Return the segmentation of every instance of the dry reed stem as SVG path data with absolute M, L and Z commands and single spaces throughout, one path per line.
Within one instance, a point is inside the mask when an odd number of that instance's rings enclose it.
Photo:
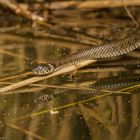
M 25 119 L 30 118 L 36 117 L 37 116 L 42 115 L 46 113 L 49 113 L 51 111 L 58 111 L 59 110 L 68 108 L 76 105 L 91 101 L 99 99 L 112 95 L 112 93 L 109 93 L 105 94 L 96 96 L 83 100 L 75 102 L 73 102 L 69 104 L 67 104 L 57 107 L 51 109 L 47 109 L 42 111 L 33 113 L 29 115 L 21 116 L 17 118 L 11 119 L 8 121 L 12 121 L 16 120 L 16 121 Z
M 87 9 L 91 8 L 94 9 L 109 8 L 120 7 L 124 7 L 124 4 L 122 0 L 97 0 L 93 1 L 89 0 L 89 1 L 78 2 L 74 1 L 66 1 L 52 2 L 50 8 L 53 9 L 62 9 L 67 8 L 73 6 L 74 6 L 81 9 Z M 140 0 L 125 0 L 125 5 L 128 6 L 140 6 Z
M 32 74 L 32 72 L 28 72 L 23 74 L 11 76 L 10 77 L 0 78 L 0 82 L 7 81 L 7 80 L 11 80 L 19 78 L 22 78 L 28 76 Z
M 138 28 L 139 23 L 138 25 L 138 23 L 128 8 L 125 3 L 126 1 L 127 0 L 123 0 L 124 6 L 125 9 L 127 13 L 130 18 L 131 20 L 132 18 L 132 20 Z
M 41 21 L 41 22 L 46 20 L 44 18 L 33 13 L 28 10 L 28 5 L 24 6 L 23 6 L 19 4 L 15 2 L 17 1 L 12 0 L 14 1 L 8 0 L 0 0 L 0 4 L 6 6 L 12 10 L 17 14 L 19 14 L 25 16 L 25 17 L 34 21 Z
M 128 70 L 122 67 L 114 67 L 116 68 L 112 67 L 108 67 L 104 68 L 106 67 L 100 68 L 101 69 L 94 67 L 96 68 L 93 68 L 81 69 L 76 73 L 93 73 L 102 72 L 100 73 L 105 72 L 123 72 Z
M 2 48 L 5 48 L 5 46 L 0 45 L 1 48 L 0 47 L 0 52 L 2 54 L 4 54 L 10 56 L 20 58 L 24 58 L 20 55 L 16 55 L 15 53 L 9 52 L 3 49 L 1 49 Z
M 52 9 L 62 9 L 70 7 L 76 7 L 80 9 L 90 9 L 90 8 L 94 9 L 109 8 L 120 7 L 124 7 L 124 2 L 121 0 L 98 0 L 92 1 L 91 0 L 87 1 L 80 2 L 74 1 L 63 1 L 53 2 L 51 3 L 49 8 Z M 30 12 L 27 8 L 24 8 L 29 6 L 26 4 L 19 4 L 15 2 L 11 2 L 10 0 L 0 0 L 0 4 L 4 5 L 15 11 L 15 12 L 24 16 L 36 22 L 38 21 L 41 22 L 46 20 L 42 17 Z M 125 6 L 140 6 L 140 0 L 125 0 Z M 46 5 L 48 5 L 47 3 Z
M 89 94 L 93 95 L 96 94 L 96 92 L 99 94 L 98 92 L 108 93 L 121 94 L 130 94 L 130 93 L 125 91 L 124 89 L 124 91 L 120 91 L 106 90 L 99 90 L 87 87 L 82 87 L 66 86 L 50 85 L 33 84 L 30 85 L 33 86 L 37 86 L 37 88 L 26 89 L 13 91 L 1 93 L 0 95 L 7 95 L 14 94 L 19 93 L 17 94 L 33 92 L 43 90 L 47 88 L 60 89 L 66 90 L 70 90 L 89 91 L 88 95 Z M 71 92 L 70 94 L 72 94 Z M 75 92 L 74 93 L 75 95 Z
M 122 0 L 101 0 L 103 1 L 99 0 L 97 1 L 85 1 L 81 3 L 76 7 L 81 8 L 93 8 L 97 9 L 104 8 L 109 8 L 120 7 L 124 7 L 124 4 Z M 125 0 L 125 5 L 128 6 L 140 6 L 140 0 L 132 0 L 134 1 L 130 0 Z
M 38 140 L 46 140 L 46 138 L 41 137 L 41 136 L 34 133 L 25 129 L 18 126 L 14 124 L 10 123 L 6 123 L 6 125 L 12 128 L 24 133 L 24 134 L 29 135 Z
M 98 42 L 98 44 L 102 42 L 100 39 L 94 38 L 89 38 L 92 40 L 90 41 L 86 39 L 82 39 L 76 40 L 75 38 L 68 36 L 61 36 L 56 34 L 44 33 L 38 31 L 34 31 L 33 29 L 32 33 L 35 35 L 39 36 L 43 37 L 41 36 L 48 37 L 53 38 L 53 39 L 68 41 L 73 43 L 77 43 L 83 45 L 81 44 L 86 45 L 97 45 Z
M 90 47 L 90 45 L 86 45 L 83 43 L 79 43 L 79 42 L 75 40 L 76 41 L 68 40 L 67 38 L 67 40 L 61 37 L 61 39 L 55 36 L 49 35 L 48 33 L 44 33 L 39 31 L 35 31 L 34 29 L 30 30 L 28 28 L 28 32 L 33 32 L 31 33 L 35 36 L 37 36 L 37 38 L 34 38 L 30 43 L 38 44 L 38 42 L 40 43 L 41 41 L 44 45 L 44 47 L 49 43 L 47 42 L 52 42 L 53 40 L 54 44 L 57 44 L 57 47 L 63 48 L 66 47 L 64 48 L 69 48 L 74 47 L 79 49 L 80 48 L 85 48 Z M 24 46 L 24 42 L 25 44 L 27 39 L 28 40 L 25 35 L 24 37 L 21 36 L 10 33 L 11 34 L 5 33 L 0 33 L 0 38 L 2 42 L 6 42 L 10 40 L 12 42 L 20 43 L 20 46 L 22 42 Z M 92 39 L 95 41 L 94 45 L 96 45 L 103 42 L 101 41 L 103 40 L 101 40 L 97 38 Z M 1 44 L 1 48 L 7 48 L 11 46 L 12 45 L 5 44 L 2 46 Z M 21 29 L 20 30 L 20 31 L 24 29 L 23 33 L 24 31 L 25 33 L 25 27 Z M 4 53 L 6 52 L 1 52 Z
M 49 113 L 50 111 L 54 111 L 58 110 L 56 111 L 63 109 L 64 109 L 77 105 L 87 102 L 103 98 L 109 96 L 113 95 L 115 93 L 109 92 L 109 93 L 98 95 L 87 99 L 75 102 L 69 103 L 71 104 L 66 104 L 61 106 L 50 109 L 44 110 L 39 112 L 33 113 L 29 115 L 23 116 L 16 118 L 8 120 L 11 121 L 16 120 L 16 121 L 25 119 L 30 118 L 36 117 L 37 116 L 42 115 L 46 113 Z M 123 94 L 128 95 L 129 94 L 130 96 L 131 93 L 124 92 Z
M 86 60 L 84 61 L 79 64 L 72 66 L 70 66 L 66 68 L 61 69 L 49 75 L 45 76 L 37 77 L 33 77 L 22 81 L 17 83 L 15 83 L 11 85 L 1 88 L 0 91 L 1 93 L 4 92 L 10 91 L 21 87 L 26 86 L 33 83 L 46 79 L 59 75 L 63 73 L 65 73 L 76 70 L 80 68 L 90 64 L 96 62 L 96 60 Z

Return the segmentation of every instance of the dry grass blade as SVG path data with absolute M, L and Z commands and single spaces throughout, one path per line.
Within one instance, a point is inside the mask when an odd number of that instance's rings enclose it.
M 0 50 L 1 55 L 2 54 L 6 54 L 6 55 L 19 58 L 24 58 L 20 55 L 15 55 L 14 53 L 1 49 Z M 1 48 L 5 48 L 5 46 L 0 45 Z
M 123 7 L 124 5 L 123 1 L 121 0 L 114 0 L 116 1 L 110 0 L 103 0 L 102 2 L 99 0 L 97 1 L 86 1 L 79 3 L 78 8 L 81 8 L 79 9 L 84 8 L 93 8 L 97 9 L 104 8 L 110 8 L 119 7 Z M 125 1 L 125 5 L 128 6 L 139 6 L 140 5 L 140 1 L 138 0 L 132 0 L 134 1 L 130 0 L 126 0 L 128 1 Z
M 131 94 L 128 92 L 124 91 L 120 91 L 104 90 L 99 90 L 86 87 L 82 87 L 82 88 L 80 87 L 66 86 L 50 85 L 46 85 L 34 84 L 30 84 L 33 86 L 38 86 L 35 88 L 28 89 L 24 89 L 13 91 L 5 92 L 0 94 L 1 95 L 5 95 L 14 94 L 19 93 L 17 94 L 22 93 L 26 93 L 42 90 L 48 88 L 58 89 L 69 90 L 75 90 L 83 92 L 86 91 L 84 92 L 88 91 L 89 93 L 87 94 L 96 95 L 94 94 L 99 94 L 100 92 L 103 93 L 107 93 L 122 94 Z M 70 94 L 72 94 L 71 91 Z M 75 91 L 74 94 L 76 93 Z
M 50 8 L 53 9 L 62 9 L 67 8 L 73 6 L 75 6 L 81 9 L 88 8 L 96 9 L 107 8 L 119 7 L 123 7 L 124 5 L 122 0 L 101 0 L 103 1 L 98 0 L 92 1 L 90 0 L 88 1 L 79 2 L 75 1 L 61 1 L 55 2 L 57 1 L 52 2 Z M 128 6 L 138 6 L 140 5 L 140 1 L 138 0 L 126 0 L 125 5 Z
M 22 128 L 14 124 L 10 123 L 6 123 L 6 125 L 12 128 L 20 131 L 26 134 L 27 135 L 29 135 L 36 139 L 41 140 L 46 140 L 46 138 L 44 138 L 36 134 Z
M 126 91 L 136 89 L 134 88 L 139 88 L 140 86 L 140 84 L 137 84 L 132 86 L 119 90 L 120 91 Z
M 31 114 L 32 115 L 22 116 L 21 117 L 14 119 L 10 119 L 13 120 L 20 120 L 32 117 L 37 117 L 35 116 L 43 115 L 45 113 L 49 113 L 50 111 L 54 111 L 64 109 L 75 105 L 80 104 L 91 101 L 103 98 L 109 96 L 113 95 L 115 94 L 113 93 L 118 93 L 114 95 L 119 95 L 121 94 L 125 95 L 123 94 L 127 95 L 132 93 L 125 92 L 121 92 L 121 91 L 125 91 L 129 89 L 123 88 L 125 89 L 122 89 L 118 91 L 111 91 L 101 90 L 102 93 L 101 94 L 87 99 L 76 102 L 75 102 L 68 104 L 64 105 L 54 108 L 45 110 Z M 138 84 L 139 85 L 131 86 L 134 88 L 140 85 Z M 50 85 L 50 87 L 54 87 L 52 86 Z M 104 93 L 106 94 L 103 94 Z
M 20 14 L 28 18 L 29 19 L 33 20 L 33 21 L 37 20 L 38 21 L 45 21 L 45 19 L 44 18 L 33 13 L 29 11 L 27 7 L 29 6 L 25 5 L 27 6 L 24 5 L 24 6 L 18 4 L 16 1 L 12 0 L 13 1 L 9 0 L 0 0 L 0 4 L 6 6 L 12 10 L 15 11 L 16 14 Z
M 83 100 L 77 102 L 73 102 L 69 104 L 67 104 L 57 107 L 51 109 L 47 109 L 42 111 L 33 113 L 29 115 L 23 116 L 17 117 L 19 118 L 10 119 L 10 121 L 17 120 L 15 121 L 29 118 L 34 117 L 45 114 L 45 113 L 49 113 L 50 111 L 54 111 L 63 109 L 67 108 L 80 104 L 91 101 L 95 100 L 108 96 L 112 95 L 114 93 L 107 93 L 105 94 L 104 94 L 96 96 Z
M 8 92 L 5 92 L 1 94 L 1 96 L 4 95 L 17 94 L 23 94 L 21 93 L 26 94 L 31 93 L 35 92 L 33 93 L 38 92 L 46 88 L 44 87 L 38 87 L 36 88 L 26 89 L 16 90 Z
M 10 77 L 0 78 L 0 82 L 1 82 L 14 79 L 18 78 L 22 78 L 28 76 L 32 74 L 32 72 L 28 72 L 23 74 L 11 76 Z
M 125 9 L 129 17 L 130 17 L 137 27 L 138 27 L 139 24 L 138 23 L 134 17 L 129 10 L 125 3 L 126 1 L 127 0 L 123 0 L 124 6 Z
M 90 64 L 96 62 L 96 60 L 86 60 L 76 65 L 70 66 L 66 68 L 61 69 L 49 75 L 40 77 L 33 77 L 22 81 L 17 83 L 15 83 L 12 85 L 7 86 L 0 89 L 0 92 L 5 92 L 13 90 L 27 85 L 40 81 L 45 79 L 59 75 L 63 73 L 64 73 L 68 72 L 73 71 L 80 68 Z
M 71 107 L 75 105 L 81 104 L 87 102 L 103 98 L 109 96 L 114 95 L 112 94 L 117 93 L 117 95 L 120 94 L 118 95 L 123 94 L 130 94 L 127 92 L 121 92 L 121 93 L 118 91 L 119 92 L 115 91 L 117 92 L 113 91 L 109 91 L 111 92 L 106 91 L 102 91 L 102 93 L 101 94 L 87 99 L 76 102 L 70 103 L 71 104 L 66 104 L 61 106 L 50 109 L 48 109 L 38 112 L 33 113 L 30 115 L 22 116 L 15 119 L 11 119 L 10 121 L 15 120 L 20 120 L 29 118 L 34 117 L 45 114 L 45 113 L 49 113 L 50 111 L 54 111 L 63 109 Z M 108 93 L 105 93 L 106 92 Z M 104 93 L 106 94 L 103 94 Z

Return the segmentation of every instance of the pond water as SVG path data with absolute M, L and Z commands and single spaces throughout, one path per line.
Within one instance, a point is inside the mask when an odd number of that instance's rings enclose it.
M 46 23 L 42 24 L 31 23 L 27 20 L 10 12 L 3 8 L 0 10 L 0 97 L 0 140 L 9 140 L 13 139 L 20 140 L 104 140 L 140 140 L 140 68 L 140 50 L 138 49 L 128 54 L 121 56 L 100 61 L 79 69 L 76 71 L 63 74 L 28 84 L 25 80 L 35 77 L 31 72 L 36 67 L 40 64 L 54 63 L 59 59 L 65 59 L 65 57 L 70 57 L 71 54 L 79 51 L 114 39 L 118 39 L 122 38 L 128 34 L 131 35 L 131 25 L 128 30 L 126 27 L 132 23 L 124 8 L 102 9 L 98 10 L 86 9 L 77 9 L 73 7 L 68 8 L 52 10 L 49 17 L 50 24 Z M 17 87 L 6 92 L 1 92 L 4 89 L 11 85 L 15 85 Z M 133 8 L 136 19 L 139 20 L 139 8 Z M 17 88 L 18 83 L 23 81 L 26 85 Z M 35 9 L 39 8 L 36 4 Z M 37 13 L 41 12 L 40 8 Z
M 14 138 L 18 139 L 49 140 L 61 140 L 65 139 L 70 140 L 86 140 L 95 139 L 100 140 L 104 139 L 109 140 L 129 140 L 133 139 L 138 140 L 140 139 L 140 108 L 140 70 L 139 51 L 137 50 L 127 55 L 96 63 L 78 70 L 74 73 L 63 74 L 59 76 L 54 77 L 10 91 L 6 93 L 1 93 L 0 102 L 0 140 L 9 140 Z M 0 88 L 5 87 L 11 84 L 19 82 L 34 76 L 27 74 L 36 66 L 41 63 L 55 62 L 58 58 L 62 58 L 81 49 L 92 46 L 85 45 L 71 41 L 51 38 L 53 37 L 38 38 L 9 33 L 1 33 L 0 36 Z

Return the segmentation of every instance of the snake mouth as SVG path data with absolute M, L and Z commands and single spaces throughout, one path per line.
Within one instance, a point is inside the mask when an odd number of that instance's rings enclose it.
M 54 72 L 55 66 L 52 64 L 48 64 L 44 66 L 42 65 L 40 65 L 35 68 L 32 70 L 33 74 L 38 75 L 42 76 L 40 75 L 46 75 L 51 73 Z

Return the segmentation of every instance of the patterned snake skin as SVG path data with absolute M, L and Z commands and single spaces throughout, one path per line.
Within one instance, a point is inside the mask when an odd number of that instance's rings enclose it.
M 130 52 L 138 48 L 140 48 L 140 33 L 137 33 L 133 35 L 129 37 L 128 37 L 118 40 L 110 42 L 111 43 L 104 44 L 94 47 L 83 50 L 81 52 L 70 55 L 68 58 L 64 58 L 63 60 L 58 61 L 58 63 L 54 64 L 49 64 L 45 66 L 39 66 L 34 69 L 33 68 L 33 73 L 37 75 L 42 75 L 52 73 L 63 68 L 77 64 L 85 60 L 98 60 L 113 57 L 122 55 Z

